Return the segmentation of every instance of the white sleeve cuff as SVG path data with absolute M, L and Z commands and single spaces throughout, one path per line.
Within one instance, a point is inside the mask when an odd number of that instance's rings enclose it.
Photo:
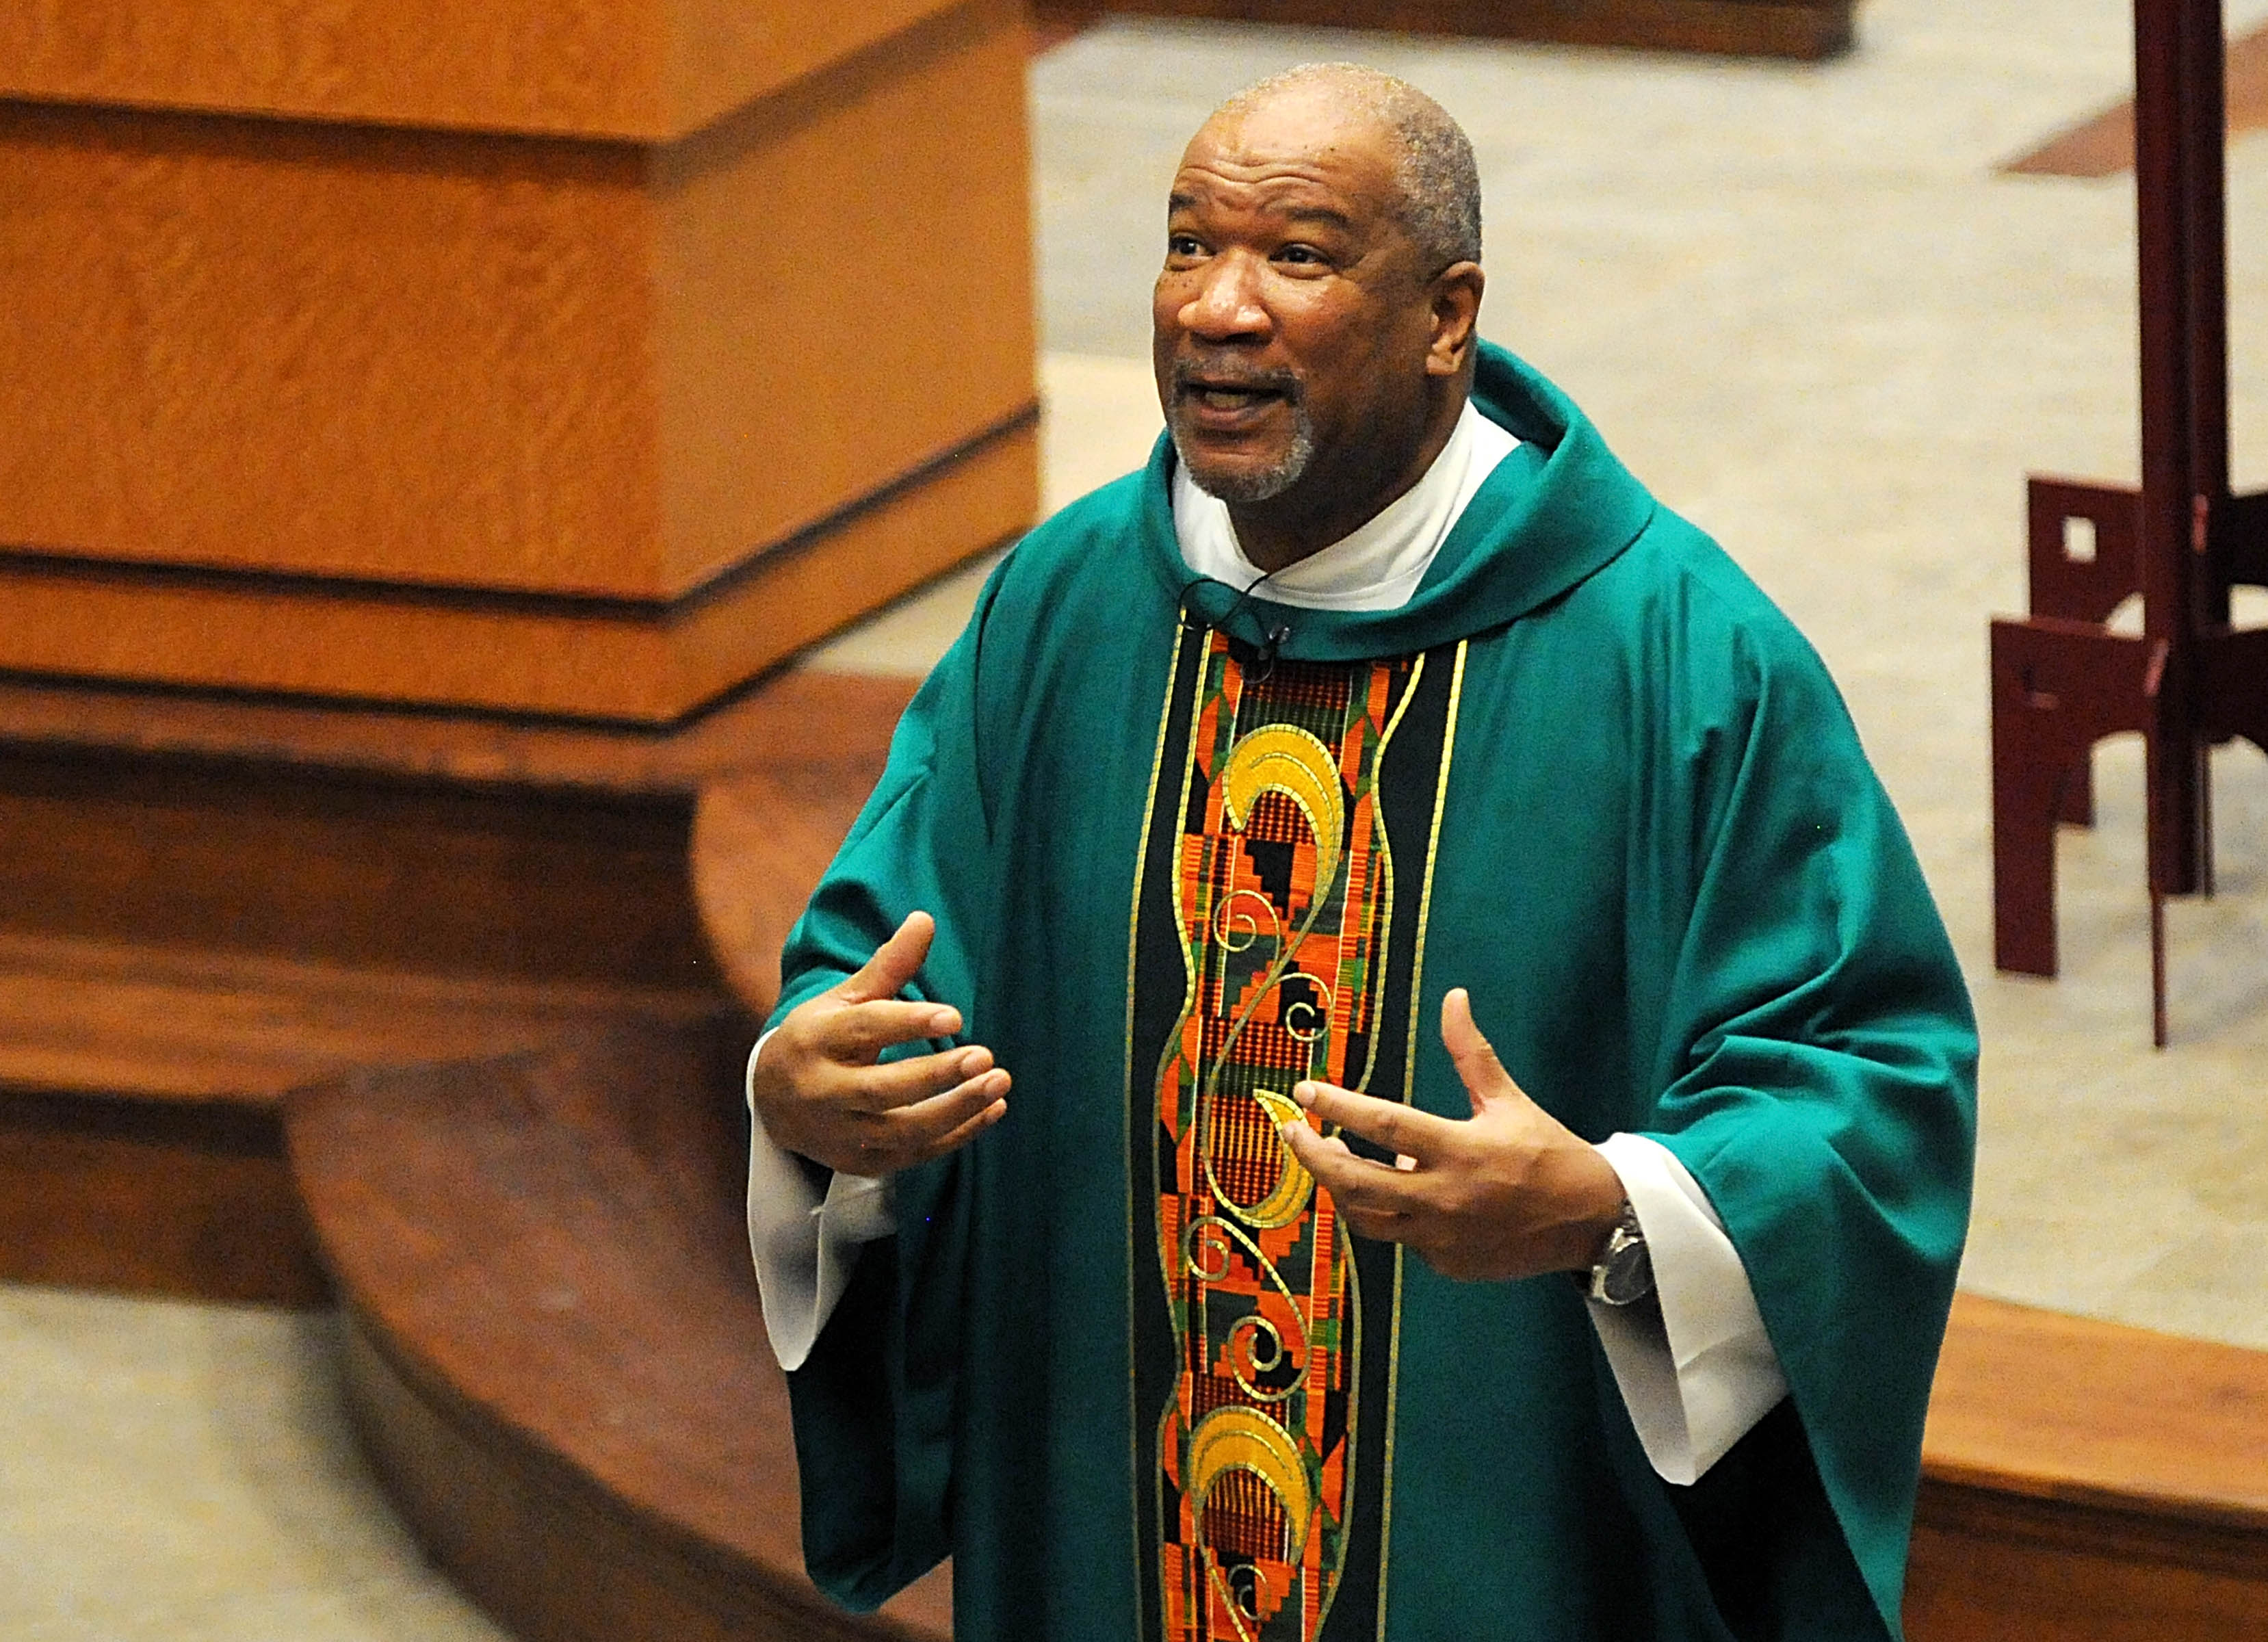
M 1591 1314 L 1645 1452 L 1658 1474 L 1671 1484 L 1691 1484 L 1785 1395 L 1787 1388 L 1744 1267 L 1708 1197 L 1677 1158 L 1656 1140 L 1618 1133 L 1596 1146 L 1619 1176 L 1646 1238 L 1655 1281 L 1655 1301 L 1620 1308 L 1593 1302 Z
M 760 1037 L 748 1060 L 751 1135 L 747 1208 L 749 1237 L 768 1337 L 783 1371 L 800 1368 L 847 1285 L 861 1245 L 895 1233 L 894 1195 L 888 1180 L 836 1173 L 822 1198 L 793 1154 L 771 1140 L 753 1106 L 752 1084 L 756 1059 L 771 1034 Z

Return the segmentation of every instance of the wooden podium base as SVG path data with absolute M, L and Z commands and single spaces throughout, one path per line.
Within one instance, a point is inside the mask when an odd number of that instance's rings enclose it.
M 39 674 L 381 703 L 393 702 L 662 726 L 681 720 L 842 627 L 1027 529 L 1037 510 L 1037 409 L 1020 407 L 1005 423 L 681 595 L 638 599 L 416 585 L 227 569 L 141 566 L 0 549 L 0 668 Z
M 1915 1642 L 2198 1642 L 2268 1634 L 2268 1355 L 1965 1295 L 1957 1298 L 1933 1395 L 1910 1572 L 1905 1620 Z
M 536 1049 L 574 1034 L 736 1018 L 772 993 L 779 942 L 875 771 L 909 683 L 794 673 L 671 733 L 563 726 L 471 716 L 232 701 L 55 685 L 0 684 L 0 1276 L 221 1299 L 309 1302 L 325 1292 L 284 1159 L 282 1103 L 289 1090 L 336 1076 Z M 749 836 L 781 781 L 828 795 Z

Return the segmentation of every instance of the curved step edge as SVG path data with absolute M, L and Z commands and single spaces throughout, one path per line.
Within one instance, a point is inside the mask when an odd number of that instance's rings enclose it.
M 444 1263 L 412 1283 L 466 1290 L 490 1307 L 516 1283 L 526 1288 L 500 1323 L 506 1332 L 541 1328 L 540 1285 L 553 1274 L 464 1263 L 465 1251 L 497 1229 L 473 1207 L 469 1237 L 451 1235 L 446 1215 L 468 1211 L 453 1196 L 425 1194 L 372 1218 L 369 1194 L 413 1189 L 396 1177 L 416 1171 L 368 1144 L 382 1129 L 374 1114 L 460 1144 L 476 1140 L 469 1090 L 511 1083 L 516 1101 L 591 1054 L 586 1044 L 481 1063 L 356 1077 L 296 1093 L 286 1112 L 292 1160 L 344 1316 L 342 1366 L 350 1416 L 383 1487 L 437 1563 L 500 1623 L 530 1642 L 764 1642 L 792 1638 L 939 1642 L 949 1634 L 949 1580 L 941 1570 L 895 1600 L 886 1615 L 854 1616 L 835 1608 L 807 1579 L 792 1550 L 798 1496 L 792 1461 L 749 1470 L 746 1518 L 720 1516 L 715 1501 L 674 1514 L 666 1476 L 629 1490 L 607 1479 L 604 1445 L 578 1458 L 577 1422 L 542 1397 L 504 1379 L 480 1386 L 483 1365 L 464 1355 L 470 1307 L 446 1319 L 439 1357 L 414 1335 L 434 1295 L 377 1292 L 403 1270 L 354 1240 L 359 1235 L 431 1241 Z M 670 1033 L 611 1036 L 599 1058 L 636 1062 L 645 1049 L 665 1086 L 691 1037 Z M 727 1398 L 740 1417 L 780 1422 L 776 1439 L 759 1446 L 786 1456 L 784 1388 Z M 650 1360 L 649 1342 L 632 1332 L 560 1370 L 604 1379 L 608 1359 Z M 658 1262 L 681 1261 L 710 1242 L 699 1229 L 642 1226 Z M 749 1276 L 735 1269 L 731 1284 L 750 1290 L 747 1307 L 724 1295 L 752 1351 L 763 1351 Z M 582 1194 L 547 1232 L 593 1212 L 593 1195 Z M 718 1531 L 729 1521 L 758 1521 L 740 1544 Z M 777 1377 L 768 1359 L 749 1363 L 757 1381 Z M 618 1155 L 596 1170 L 642 1167 Z M 779 1544 L 779 1555 L 756 1554 L 750 1544 Z M 528 1108 L 526 1122 L 540 1129 L 549 1118 Z M 596 1198 L 615 1206 L 603 1180 Z M 670 1198 L 666 1184 L 644 1206 Z

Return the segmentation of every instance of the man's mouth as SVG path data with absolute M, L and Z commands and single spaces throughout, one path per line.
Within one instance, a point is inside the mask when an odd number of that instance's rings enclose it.
M 1216 411 L 1233 412 L 1248 409 L 1283 396 L 1275 391 L 1237 387 L 1214 387 L 1193 386 L 1187 394 L 1202 406 Z
M 1226 415 L 1256 410 L 1279 401 L 1298 401 L 1298 379 L 1287 372 L 1227 374 L 1204 371 L 1184 364 L 1174 370 L 1175 397 L 1211 411 Z

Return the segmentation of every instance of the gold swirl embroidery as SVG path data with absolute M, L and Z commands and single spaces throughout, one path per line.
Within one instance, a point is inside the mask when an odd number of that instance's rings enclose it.
M 1276 1264 L 1269 1260 L 1256 1242 L 1233 1224 L 1211 1214 L 1195 1217 L 1182 1233 L 1181 1249 L 1183 1270 L 1208 1285 L 1221 1284 L 1229 1275 L 1235 1247 L 1242 1248 L 1254 1266 L 1282 1299 L 1297 1336 L 1289 1345 L 1295 1356 L 1296 1376 L 1282 1395 L 1268 1395 L 1264 1400 L 1279 1401 L 1303 1388 L 1311 1347 L 1299 1300 L 1285 1282 Z M 1269 1372 L 1273 1364 L 1255 1364 L 1258 1372 Z M 1248 1383 L 1245 1388 L 1261 1395 L 1261 1388 Z M 1208 1263 L 1200 1263 L 1199 1254 L 1208 1257 Z
M 1229 1227 L 1215 1217 L 1200 1216 L 1185 1229 L 1182 1241 L 1182 1265 L 1185 1271 L 1208 1285 L 1223 1283 L 1229 1274 L 1233 1255 L 1229 1241 Z M 1200 1260 L 1200 1253 L 1209 1258 Z
M 1222 778 L 1224 814 L 1232 830 L 1243 831 L 1257 798 L 1270 790 L 1285 794 L 1302 813 L 1316 842 L 1314 899 L 1321 901 L 1333 885 L 1344 841 L 1345 800 L 1336 757 L 1315 735 L 1293 725 L 1271 724 L 1250 731 L 1232 747 Z
M 1296 1561 L 1306 1543 L 1313 1513 L 1313 1497 L 1307 1470 L 1296 1442 L 1282 1426 L 1256 1409 L 1233 1404 L 1214 1410 L 1197 1424 L 1189 1437 L 1189 1484 L 1201 1521 L 1212 1484 L 1228 1470 L 1243 1470 L 1256 1476 L 1284 1506 L 1286 1519 L 1285 1561 Z
M 1211 932 L 1216 944 L 1227 953 L 1242 953 L 1263 937 L 1280 944 L 1283 938 L 1282 920 L 1268 896 L 1250 889 L 1238 889 L 1224 899 L 1215 911 Z M 1256 902 L 1268 918 L 1264 931 L 1258 917 L 1244 908 L 1246 902 Z
M 1261 1229 L 1271 1229 L 1291 1224 L 1304 1212 L 1314 1186 L 1313 1176 L 1278 1138 L 1277 1144 L 1281 1155 L 1281 1173 L 1277 1184 L 1262 1201 L 1248 1208 L 1224 1198 L 1248 1224 Z M 1286 1095 L 1263 1088 L 1254 1088 L 1253 1096 L 1275 1123 L 1305 1121 L 1302 1110 Z
M 1269 1319 L 1254 1313 L 1238 1320 L 1230 1326 L 1226 1343 L 1228 1366 L 1241 1388 L 1260 1403 L 1278 1403 L 1288 1400 L 1302 1388 L 1298 1377 L 1278 1388 L 1261 1384 L 1261 1376 L 1276 1373 L 1291 1359 L 1279 1329 Z
M 1246 890 L 1230 897 L 1214 917 L 1213 939 L 1226 951 L 1241 952 L 1258 939 L 1257 924 L 1242 945 L 1233 944 L 1221 926 L 1224 915 L 1247 895 L 1266 904 L 1278 941 L 1274 961 L 1226 1035 L 1219 1061 L 1224 1063 L 1263 999 L 1288 976 L 1300 948 L 1336 886 L 1345 828 L 1345 794 L 1335 755 L 1316 735 L 1296 725 L 1278 723 L 1262 725 L 1241 736 L 1230 747 L 1220 777 L 1224 817 L 1232 830 L 1242 831 L 1259 797 L 1270 791 L 1282 792 L 1300 809 L 1315 844 L 1314 873 L 1306 916 L 1290 942 L 1283 939 L 1280 919 L 1267 898 Z M 1224 1190 L 1212 1168 L 1208 1137 L 1211 1102 L 1219 1099 L 1219 1062 L 1203 1086 L 1199 1105 L 1200 1154 L 1209 1185 L 1220 1201 L 1227 1203 L 1256 1227 L 1286 1226 L 1303 1211 L 1313 1179 L 1278 1141 L 1281 1171 L 1278 1186 L 1248 1211 Z M 1296 1041 L 1311 1046 L 1328 1040 L 1330 1004 L 1327 1003 L 1318 1022 L 1314 1005 L 1303 1001 L 1285 1011 L 1285 1027 Z M 1292 1024 L 1292 1010 L 1302 1011 L 1302 1025 Z
M 1205 1519 L 1213 1487 L 1221 1477 L 1232 1472 L 1244 1472 L 1256 1477 L 1283 1508 L 1285 1521 L 1283 1561 L 1296 1564 L 1304 1550 L 1315 1506 L 1307 1469 L 1297 1443 L 1282 1426 L 1256 1409 L 1233 1404 L 1214 1410 L 1197 1424 L 1189 1437 L 1188 1476 L 1208 1577 L 1220 1587 L 1241 1634 L 1250 1636 L 1243 1623 L 1256 1606 L 1241 1599 L 1223 1575 L 1207 1542 Z

